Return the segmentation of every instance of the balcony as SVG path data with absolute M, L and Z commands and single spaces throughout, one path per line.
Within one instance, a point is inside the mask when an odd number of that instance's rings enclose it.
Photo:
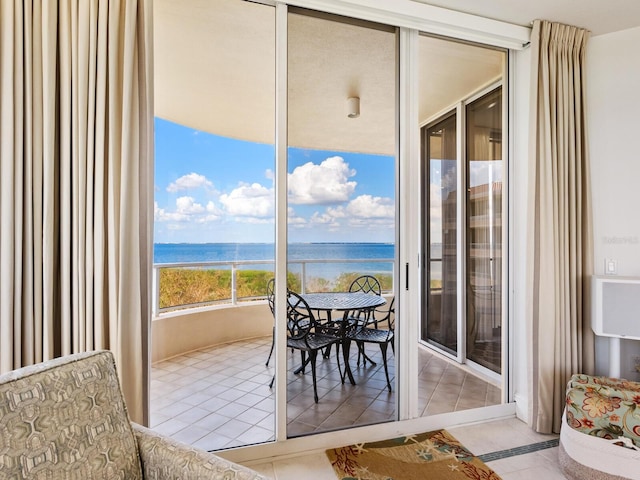
M 156 363 L 152 366 L 151 399 L 151 427 L 186 443 L 208 450 L 216 450 L 270 441 L 274 439 L 274 392 L 268 387 L 275 369 L 264 365 L 270 346 L 270 336 L 205 348 Z M 298 436 L 331 430 L 394 420 L 396 416 L 394 395 L 387 392 L 384 374 L 379 363 L 377 367 L 355 368 L 355 357 L 351 359 L 357 385 L 336 385 L 333 360 L 321 360 L 318 371 L 320 403 L 314 404 L 310 374 L 297 375 L 292 372 L 297 365 L 289 355 L 287 420 L 289 436 Z M 421 347 L 419 373 L 419 402 L 422 416 L 439 414 L 499 404 L 501 389 Z M 376 361 L 381 359 L 373 348 L 367 351 Z M 394 373 L 394 361 L 391 357 L 390 368 Z
M 227 298 L 214 300 L 207 307 L 200 303 L 193 307 L 171 308 L 156 316 L 152 324 L 153 358 L 151 389 L 151 427 L 183 441 L 208 450 L 216 450 L 270 441 L 274 439 L 275 392 L 268 387 L 274 373 L 274 360 L 265 366 L 271 344 L 273 319 L 265 300 L 259 297 L 238 295 L 238 289 L 231 288 Z M 318 360 L 318 383 L 319 403 L 314 403 L 311 375 L 293 373 L 299 365 L 299 355 L 288 351 L 287 396 L 287 430 L 290 437 L 396 420 L 395 392 L 388 393 L 379 348 L 370 344 L 366 352 L 378 365 L 356 366 L 357 352 L 353 348 L 350 363 L 357 385 L 340 382 L 334 357 Z M 420 409 L 423 416 L 500 404 L 500 389 L 491 382 L 421 347 L 418 382 Z M 239 285 L 237 274 L 253 262 L 234 262 L 225 266 L 231 271 L 230 285 Z M 307 288 L 314 283 L 307 275 L 311 262 L 305 262 L 298 266 L 301 288 Z M 389 367 L 392 380 L 395 375 L 395 357 L 389 352 Z M 198 268 L 221 268 L 216 264 L 198 265 Z M 157 272 L 166 266 L 157 265 L 155 278 L 160 278 Z

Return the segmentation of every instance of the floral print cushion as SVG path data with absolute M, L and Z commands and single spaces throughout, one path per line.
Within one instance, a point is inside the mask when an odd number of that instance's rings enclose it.
M 568 425 L 583 433 L 607 439 L 615 439 L 622 436 L 631 439 L 636 447 L 640 447 L 640 383 L 617 378 L 599 377 L 577 374 L 572 376 L 567 386 L 566 405 L 566 417 Z

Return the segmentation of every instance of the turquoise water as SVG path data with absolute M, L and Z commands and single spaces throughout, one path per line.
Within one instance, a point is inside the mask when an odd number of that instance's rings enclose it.
M 363 273 L 392 273 L 395 249 L 393 244 L 379 243 L 303 243 L 289 244 L 288 251 L 289 269 L 294 272 L 300 272 L 301 264 L 295 261 L 302 260 L 316 260 L 321 262 L 306 264 L 306 270 L 307 276 L 320 277 L 329 279 L 336 278 L 340 273 L 357 271 Z M 182 263 L 218 261 L 264 260 L 268 262 L 273 262 L 275 248 L 274 244 L 248 243 L 211 243 L 207 244 L 154 244 L 154 263 L 158 264 L 171 263 Z M 323 260 L 357 260 L 363 260 L 357 263 L 324 263 Z M 386 259 L 391 261 L 382 263 L 366 261 L 374 259 Z M 265 268 L 274 268 L 267 263 Z M 245 268 L 259 268 L 254 265 Z

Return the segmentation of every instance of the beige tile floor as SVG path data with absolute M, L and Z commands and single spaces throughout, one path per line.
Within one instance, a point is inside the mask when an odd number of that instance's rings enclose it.
M 274 395 L 269 386 L 274 371 L 272 362 L 265 366 L 271 342 L 271 336 L 194 351 L 153 365 L 151 385 L 151 428 L 208 451 L 264 442 L 274 439 Z M 372 424 L 396 419 L 395 393 L 388 393 L 379 349 L 368 345 L 367 352 L 378 365 L 356 366 L 356 348 L 352 349 L 351 364 L 356 386 L 341 383 L 334 357 L 318 360 L 318 382 L 319 404 L 314 404 L 311 374 L 296 375 L 292 372 L 299 364 L 299 354 L 289 354 L 288 391 L 288 430 L 290 437 L 354 426 Z M 497 404 L 500 400 L 500 390 L 488 382 L 423 349 L 420 354 L 419 387 L 419 401 L 424 416 Z M 394 355 L 389 354 L 389 367 L 392 384 L 395 370 Z
M 536 433 L 520 420 L 514 418 L 448 429 L 463 445 L 476 455 L 498 452 L 516 447 L 535 444 L 557 438 L 557 435 L 544 435 Z M 503 480 L 559 480 L 565 478 L 560 469 L 557 457 L 558 446 L 525 454 L 517 455 L 486 462 Z M 294 480 L 313 477 L 314 480 L 337 480 L 325 453 L 316 453 L 266 463 L 248 464 L 253 469 L 274 480 Z

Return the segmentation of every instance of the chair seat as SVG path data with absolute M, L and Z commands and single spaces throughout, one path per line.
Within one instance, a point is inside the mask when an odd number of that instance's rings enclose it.
M 287 348 L 293 348 L 305 351 L 318 350 L 326 347 L 336 342 L 337 340 L 335 336 L 320 334 L 322 333 L 310 333 L 304 338 L 301 339 L 287 338 Z
M 347 337 L 351 340 L 372 343 L 385 343 L 390 342 L 393 338 L 395 332 L 388 330 L 383 330 L 372 328 L 362 328 L 351 334 Z

